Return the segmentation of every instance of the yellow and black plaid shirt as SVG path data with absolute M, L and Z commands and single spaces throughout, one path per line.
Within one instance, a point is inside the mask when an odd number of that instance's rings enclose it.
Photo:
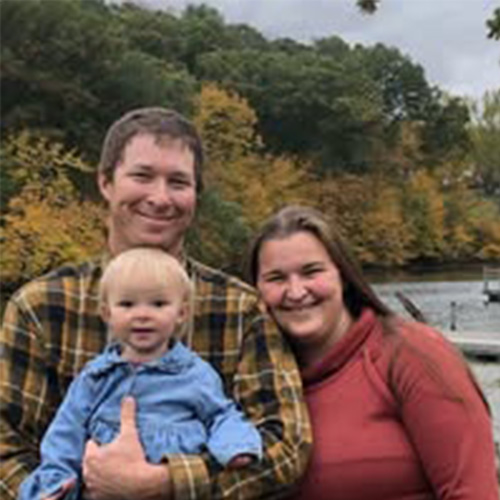
M 236 498 L 240 499 L 281 497 L 303 472 L 311 446 L 311 429 L 303 400 L 300 377 L 291 351 L 273 324 L 260 313 L 254 289 L 234 278 L 187 259 L 186 266 L 194 285 L 193 312 L 184 341 L 215 367 L 223 379 L 227 393 L 236 399 L 261 432 L 264 442 L 265 454 L 261 463 L 237 470 L 221 470 L 208 455 L 170 455 L 166 457 L 173 483 L 175 500 L 217 498 Z M 11 299 L 6 309 L 0 337 L 0 493 L 3 498 L 15 498 L 20 482 L 38 465 L 40 441 L 73 378 L 92 357 L 101 352 L 107 340 L 107 330 L 98 313 L 97 288 L 105 258 L 76 267 L 63 267 L 24 286 Z

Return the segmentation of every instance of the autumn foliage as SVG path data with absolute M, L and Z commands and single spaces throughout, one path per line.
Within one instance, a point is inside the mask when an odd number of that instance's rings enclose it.
M 429 262 L 488 260 L 500 258 L 500 219 L 498 205 L 481 197 L 470 184 L 470 177 L 463 166 L 443 164 L 430 168 L 422 164 L 417 128 L 401 127 L 404 134 L 392 150 L 378 151 L 377 166 L 372 173 L 355 174 L 345 173 L 319 175 L 313 164 L 297 156 L 273 155 L 263 149 L 263 139 L 257 131 L 258 119 L 249 102 L 234 92 L 210 83 L 202 87 L 197 99 L 195 120 L 205 143 L 207 159 L 204 175 L 207 188 L 199 203 L 197 223 L 188 238 L 189 252 L 208 263 L 234 272 L 239 270 L 244 249 L 253 231 L 267 216 L 286 204 L 295 203 L 312 205 L 332 216 L 362 263 L 377 266 L 393 266 L 422 261 Z M 27 131 L 5 137 L 2 152 L 2 192 L 0 239 L 2 245 L 0 278 L 6 287 L 11 288 L 66 261 L 81 261 L 103 250 L 104 208 L 83 193 L 79 186 L 89 183 L 96 173 L 75 151 L 67 150 L 61 143 Z
M 0 240 L 2 244 L 0 278 L 3 284 L 14 285 L 42 274 L 66 261 L 78 262 L 84 260 L 102 248 L 102 209 L 97 203 L 87 200 L 81 200 L 78 189 L 70 180 L 70 172 L 88 173 L 92 170 L 73 152 L 66 151 L 60 143 L 50 141 L 43 137 L 35 137 L 26 132 L 5 139 L 2 156 L 2 166 L 5 178 L 9 181 L 14 193 L 3 208 L 0 230 Z

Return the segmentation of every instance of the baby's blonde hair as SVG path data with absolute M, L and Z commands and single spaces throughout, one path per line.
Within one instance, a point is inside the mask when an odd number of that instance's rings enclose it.
M 111 285 L 139 282 L 141 280 L 148 280 L 149 285 L 153 288 L 174 284 L 174 288 L 178 290 L 186 304 L 190 307 L 192 296 L 192 284 L 186 272 L 178 260 L 164 251 L 156 248 L 139 247 L 125 251 L 114 257 L 106 267 L 101 278 L 99 286 L 99 302 L 101 310 L 106 305 Z

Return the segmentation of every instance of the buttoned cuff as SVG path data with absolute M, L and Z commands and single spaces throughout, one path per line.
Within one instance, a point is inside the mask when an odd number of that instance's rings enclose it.
M 211 496 L 210 492 L 211 488 L 209 474 L 204 460 L 198 455 L 175 454 L 164 457 L 167 461 L 172 485 L 173 495 L 173 500 L 210 500 Z

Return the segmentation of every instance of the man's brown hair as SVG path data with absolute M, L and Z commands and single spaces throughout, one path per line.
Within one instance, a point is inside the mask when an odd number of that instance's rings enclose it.
M 159 107 L 147 107 L 133 110 L 127 113 L 111 125 L 107 133 L 102 147 L 99 165 L 99 172 L 106 180 L 111 182 L 116 167 L 123 158 L 124 149 L 131 139 L 137 135 L 146 134 L 153 135 L 158 142 L 165 137 L 182 141 L 194 155 L 194 169 L 197 193 L 200 194 L 203 188 L 202 172 L 203 162 L 203 149 L 200 137 L 193 123 L 188 120 L 180 114 L 172 110 Z

